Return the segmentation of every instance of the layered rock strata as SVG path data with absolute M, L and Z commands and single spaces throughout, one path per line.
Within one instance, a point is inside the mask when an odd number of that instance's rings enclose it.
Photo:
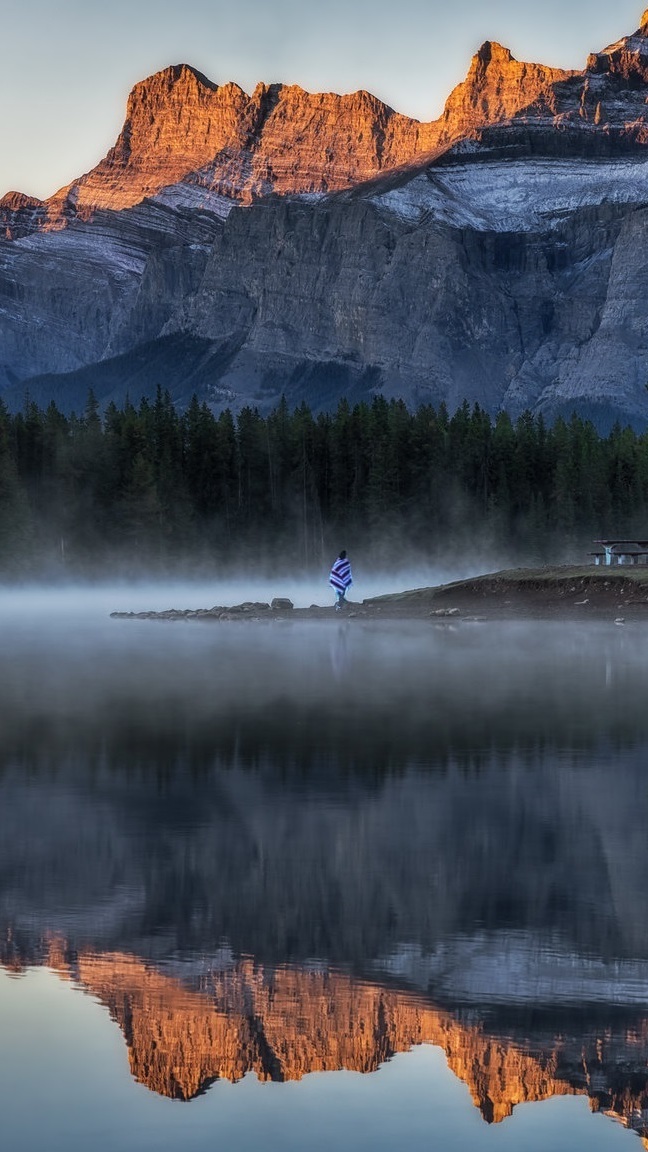
M 247 203 L 270 194 L 326 193 L 352 187 L 474 133 L 480 126 L 511 117 L 521 111 L 556 111 L 552 87 L 571 74 L 537 65 L 520 64 L 501 45 L 485 43 L 474 58 L 466 80 L 453 91 L 440 120 L 425 124 L 401 115 L 364 90 L 343 97 L 332 93 L 311 94 L 296 86 L 259 84 L 250 97 L 236 84 L 217 85 L 186 64 L 170 67 L 137 84 L 129 96 L 124 126 L 114 147 L 91 172 L 79 178 L 43 202 L 11 192 L 0 203 L 0 221 L 10 239 L 34 227 L 49 230 L 77 218 L 86 220 L 98 209 L 124 210 L 164 191 L 174 203 L 184 197 L 191 206 L 218 207 L 218 197 L 224 197 L 222 212 L 235 201 Z
M 517 61 L 502 44 L 486 41 L 474 56 L 466 79 L 453 90 L 439 119 L 425 124 L 401 115 L 364 90 L 346 95 L 307 92 L 297 86 L 260 83 L 250 96 L 234 83 L 216 84 L 187 64 L 171 66 L 135 85 L 128 99 L 125 122 L 114 147 L 90 173 L 82 176 L 43 202 L 11 191 L 0 202 L 0 218 L 9 239 L 27 229 L 58 227 L 73 218 L 87 219 L 98 208 L 122 210 L 181 183 L 192 207 L 201 198 L 213 207 L 219 194 L 227 201 L 249 202 L 269 194 L 325 193 L 351 187 L 447 147 L 454 142 L 478 137 L 481 128 L 518 120 L 530 125 L 548 122 L 563 132 L 567 124 L 595 126 L 603 134 L 615 131 L 643 144 L 648 140 L 646 106 L 639 89 L 648 79 L 648 23 L 645 12 L 637 31 L 598 53 L 591 54 L 582 73 Z
M 96 168 L 43 202 L 11 192 L 0 205 L 0 382 L 9 405 L 20 406 L 26 390 L 44 404 L 53 396 L 67 409 L 82 406 L 91 385 L 104 403 L 147 395 L 161 382 L 181 407 L 195 391 L 216 410 L 252 403 L 268 410 L 282 395 L 319 409 L 382 392 L 412 403 L 478 401 L 485 409 L 590 415 L 604 428 L 617 418 L 641 425 L 648 415 L 648 320 L 645 307 L 648 272 L 643 258 L 648 200 L 647 19 L 636 32 L 590 57 L 582 73 L 516 62 L 506 48 L 487 42 L 474 57 L 466 80 L 451 94 L 441 119 L 425 125 L 400 115 L 366 93 L 312 95 L 294 87 L 259 85 L 250 97 L 232 83 L 219 86 L 185 65 L 167 69 L 136 86 L 129 99 L 125 125 L 114 148 Z

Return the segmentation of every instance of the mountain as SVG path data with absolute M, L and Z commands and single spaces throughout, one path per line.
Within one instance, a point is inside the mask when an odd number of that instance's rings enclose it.
M 26 392 L 43 404 L 53 397 L 64 410 L 82 406 L 90 386 L 103 401 L 151 394 L 159 382 L 184 406 L 194 391 L 216 410 L 252 403 L 267 411 L 284 392 L 291 404 L 305 400 L 316 410 L 376 393 L 455 406 L 464 399 L 516 415 L 527 408 L 551 417 L 577 409 L 605 428 L 616 418 L 643 427 L 648 413 L 648 270 L 643 259 L 648 219 L 648 11 L 636 32 L 589 56 L 584 70 L 569 72 L 516 61 L 503 46 L 487 41 L 473 58 L 466 80 L 452 92 L 438 121 L 423 124 L 399 114 L 369 94 L 310 94 L 295 86 L 259 84 L 251 96 L 234 84 L 217 85 L 187 65 L 173 66 L 134 86 L 120 138 L 98 166 L 44 202 L 11 191 L 0 204 L 0 385 L 10 406 L 21 406 Z
M 187 64 L 170 67 L 136 85 L 128 100 L 125 122 L 116 144 L 97 167 L 43 202 L 10 192 L 1 202 L 1 221 L 10 239 L 33 228 L 51 230 L 79 217 L 86 220 L 98 209 L 123 210 L 153 196 L 194 207 L 199 203 L 224 215 L 234 203 L 249 203 L 269 195 L 322 194 L 352 187 L 442 148 L 474 131 L 484 123 L 502 120 L 532 105 L 539 111 L 550 104 L 552 87 L 572 74 L 514 61 L 510 53 L 496 44 L 485 44 L 474 58 L 467 79 L 453 93 L 440 120 L 425 125 L 397 113 L 364 90 L 349 95 L 311 94 L 296 86 L 258 84 L 251 97 L 233 83 L 218 86 Z

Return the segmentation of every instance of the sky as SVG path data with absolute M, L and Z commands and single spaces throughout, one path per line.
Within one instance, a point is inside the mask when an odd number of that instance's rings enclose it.
M 543 0 L 388 0 L 56 0 L 29 0 L 29 4 L 5 0 L 0 5 L 0 196 L 13 189 L 44 198 L 94 166 L 114 143 L 123 122 L 127 96 L 134 83 L 170 64 L 190 63 L 218 84 L 233 80 L 250 92 L 258 81 L 296 83 L 311 91 L 350 92 L 364 87 L 404 114 L 425 120 L 437 118 L 452 87 L 464 78 L 472 55 L 486 38 L 505 44 L 517 58 L 568 68 L 583 68 L 587 54 L 638 28 L 643 9 L 641 0 Z

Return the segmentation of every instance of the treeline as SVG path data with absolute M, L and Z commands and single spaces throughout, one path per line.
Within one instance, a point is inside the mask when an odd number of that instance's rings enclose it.
M 493 419 L 477 406 L 464 405 L 450 417 L 444 407 L 423 406 L 411 413 L 402 402 L 378 398 L 352 407 L 343 400 L 335 413 L 314 416 L 305 404 L 291 412 L 284 401 L 265 419 L 253 407 L 217 416 L 195 399 L 184 413 L 177 412 L 168 395 L 158 392 L 155 402 L 109 406 L 102 417 L 92 395 L 82 416 L 64 416 L 53 403 L 44 412 L 28 400 L 22 412 L 12 416 L 0 402 L 0 568 L 11 576 L 66 570 L 75 573 L 167 571 L 274 561 L 286 568 L 306 568 L 327 563 L 342 545 L 374 563 L 393 564 L 403 554 L 431 560 L 468 547 L 536 561 L 589 550 L 592 539 L 603 534 L 648 537 L 648 436 L 619 426 L 602 438 L 591 423 L 578 418 L 549 425 L 527 413 L 514 423 L 505 413 Z

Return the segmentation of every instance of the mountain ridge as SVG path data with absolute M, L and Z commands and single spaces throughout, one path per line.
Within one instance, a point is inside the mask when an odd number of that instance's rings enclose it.
M 478 402 L 490 412 L 591 413 L 602 430 L 618 418 L 642 427 L 648 417 L 648 322 L 645 305 L 648 275 L 642 260 L 648 192 L 648 12 L 636 32 L 589 56 L 585 70 L 574 72 L 516 61 L 509 50 L 489 40 L 474 54 L 466 79 L 453 90 L 439 119 L 425 124 L 403 116 L 369 94 L 311 94 L 294 85 L 259 84 L 250 96 L 236 84 L 216 84 L 188 65 L 174 65 L 135 85 L 128 100 L 126 120 L 115 145 L 96 167 L 44 201 L 9 191 L 0 202 L 0 383 L 7 404 L 20 407 L 26 391 L 43 404 L 60 392 L 65 408 L 80 407 L 98 375 L 106 381 L 99 401 L 121 394 L 148 395 L 156 377 L 184 404 L 190 379 L 175 356 L 173 370 L 164 368 L 164 340 L 211 341 L 197 392 L 216 410 L 252 403 L 267 411 L 284 395 L 319 410 L 345 397 L 400 396 L 409 404 Z M 153 356 L 149 375 L 140 371 L 146 348 Z
M 259 82 L 250 95 L 234 82 L 216 83 L 189 63 L 170 65 L 136 84 L 128 97 L 125 122 L 114 146 L 94 168 L 42 201 L 11 190 L 0 199 L 0 221 L 12 239 L 12 214 L 31 210 L 37 214 L 32 223 L 44 228 L 56 228 L 78 215 L 85 219 L 95 210 L 128 208 L 163 188 L 186 180 L 245 203 L 270 193 L 291 194 L 340 190 L 473 136 L 480 128 L 518 118 L 565 119 L 566 111 L 561 86 L 582 84 L 577 116 L 583 121 L 597 119 L 597 127 L 606 122 L 600 98 L 589 108 L 592 88 L 605 76 L 645 82 L 648 76 L 648 12 L 644 12 L 637 30 L 599 52 L 590 53 L 584 71 L 568 70 L 517 60 L 509 49 L 495 41 L 485 41 L 473 56 L 466 78 L 451 91 L 440 118 L 427 122 L 403 115 L 364 89 L 346 94 L 309 92 L 298 85 Z M 313 160 L 312 138 L 323 139 Z M 625 126 L 629 136 L 637 124 L 632 119 Z M 281 153 L 292 152 L 292 164 L 287 164 Z
M 12 213 L 36 212 L 32 224 L 45 229 L 60 227 L 77 215 L 86 220 L 94 210 L 131 207 L 168 186 L 187 180 L 245 203 L 274 192 L 286 194 L 338 191 L 443 148 L 483 123 L 510 116 L 531 102 L 541 101 L 546 90 L 573 73 L 516 61 L 508 49 L 487 40 L 474 56 L 466 79 L 453 90 L 439 119 L 425 123 L 401 114 L 364 89 L 344 95 L 308 92 L 297 85 L 258 83 L 250 96 L 234 82 L 218 85 L 188 63 L 169 66 L 136 84 L 128 97 L 125 122 L 115 144 L 96 167 L 42 201 L 10 191 L 0 201 L 0 219 L 9 238 L 13 238 Z M 491 96 L 496 106 L 479 109 Z

